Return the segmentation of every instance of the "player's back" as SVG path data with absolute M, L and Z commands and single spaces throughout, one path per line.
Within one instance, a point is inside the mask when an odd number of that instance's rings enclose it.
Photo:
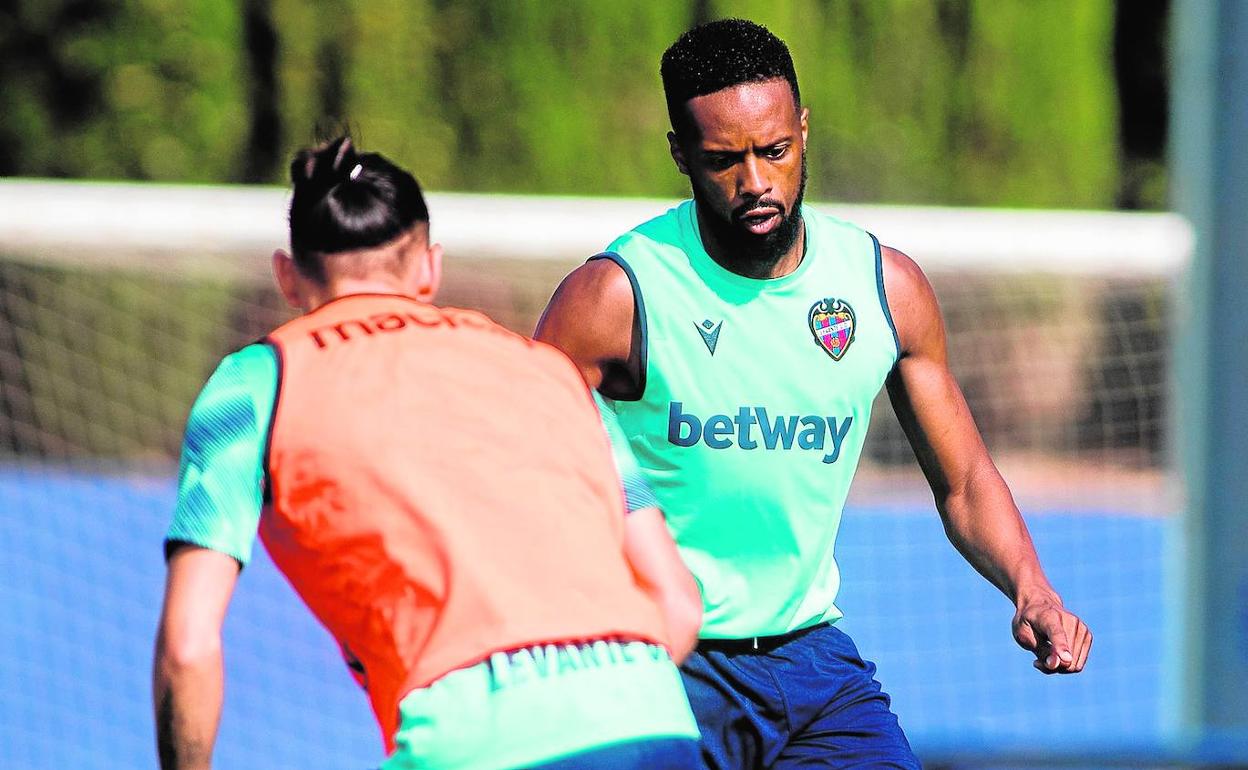
M 477 313 L 435 307 L 395 295 L 355 295 L 335 301 L 278 329 L 269 338 L 281 357 L 281 377 L 268 458 L 269 502 L 261 521 L 261 535 L 276 562 L 314 612 L 359 663 L 383 726 L 405 692 L 495 652 L 540 642 L 611 637 L 658 640 L 658 612 L 636 586 L 622 552 L 623 500 L 608 445 L 589 394 L 572 364 L 554 349 L 512 334 Z

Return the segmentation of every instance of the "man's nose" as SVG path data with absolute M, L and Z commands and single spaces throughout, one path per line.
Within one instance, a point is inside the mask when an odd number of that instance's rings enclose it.
M 765 174 L 764 165 L 754 154 L 750 153 L 745 156 L 743 163 L 740 165 L 741 171 L 738 177 L 738 195 L 743 198 L 760 198 L 771 191 L 771 185 Z

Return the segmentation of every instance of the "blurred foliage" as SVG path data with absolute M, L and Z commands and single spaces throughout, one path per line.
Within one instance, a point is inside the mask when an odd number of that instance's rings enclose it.
M 241 52 L 240 16 L 236 0 L 201 0 L 188 4 L 171 0 L 20 0 L 6 4 L 0 25 L 0 174 L 208 181 L 231 179 L 246 123 L 245 74 Z
M 714 15 L 752 15 L 789 42 L 812 123 L 809 157 L 813 197 L 825 199 L 967 204 L 1103 207 L 1112 204 L 1117 172 L 1114 87 L 1112 79 L 1112 3 L 1105 0 L 1006 2 L 999 0 L 881 0 L 831 3 L 803 0 L 759 6 L 737 0 L 714 3 Z
M 660 53 L 679 33 L 699 19 L 744 14 L 766 24 L 790 43 L 811 117 L 811 198 L 895 202 L 1080 207 L 1112 207 L 1120 177 L 1113 61 L 1114 0 L 779 0 L 763 5 L 736 0 L 637 0 L 623 4 L 585 0 L 279 0 L 14 0 L 0 14 L 0 173 L 199 181 L 284 180 L 281 158 L 347 121 L 364 146 L 382 149 L 435 189 L 597 194 L 679 195 L 688 188 L 667 157 L 665 112 L 657 70 Z M 258 17 L 276 42 L 276 56 L 247 56 L 245 27 Z M 256 124 L 276 133 L 280 153 L 247 158 Z M 271 68 L 272 94 L 248 86 L 264 77 L 255 67 Z M 247 118 L 270 107 L 276 123 L 257 123 Z

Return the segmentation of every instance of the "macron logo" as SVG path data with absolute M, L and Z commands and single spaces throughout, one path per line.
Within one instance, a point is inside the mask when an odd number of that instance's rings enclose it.
M 703 419 L 683 411 L 683 402 L 669 402 L 668 440 L 672 445 L 691 448 L 701 441 L 713 449 L 729 449 L 735 445 L 745 450 L 753 450 L 761 447 L 767 450 L 791 450 L 795 446 L 801 450 L 828 450 L 821 459 L 824 464 L 835 463 L 840 455 L 843 442 L 852 424 L 852 416 L 841 419 L 814 415 L 800 416 L 771 416 L 764 406 L 740 406 L 735 416 L 716 414 Z
M 709 352 L 714 355 L 718 340 L 723 324 L 722 319 L 718 324 L 714 324 L 708 319 L 695 326 L 700 334 Z

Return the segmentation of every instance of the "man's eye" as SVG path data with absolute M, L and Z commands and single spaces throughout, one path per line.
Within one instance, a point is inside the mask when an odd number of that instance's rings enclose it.
M 772 160 L 777 160 L 783 157 L 787 153 L 788 147 L 787 145 L 780 145 L 764 149 L 762 154 L 766 158 Z
M 705 161 L 708 167 L 719 170 L 727 169 L 733 165 L 736 161 L 735 156 L 712 154 L 705 156 Z

